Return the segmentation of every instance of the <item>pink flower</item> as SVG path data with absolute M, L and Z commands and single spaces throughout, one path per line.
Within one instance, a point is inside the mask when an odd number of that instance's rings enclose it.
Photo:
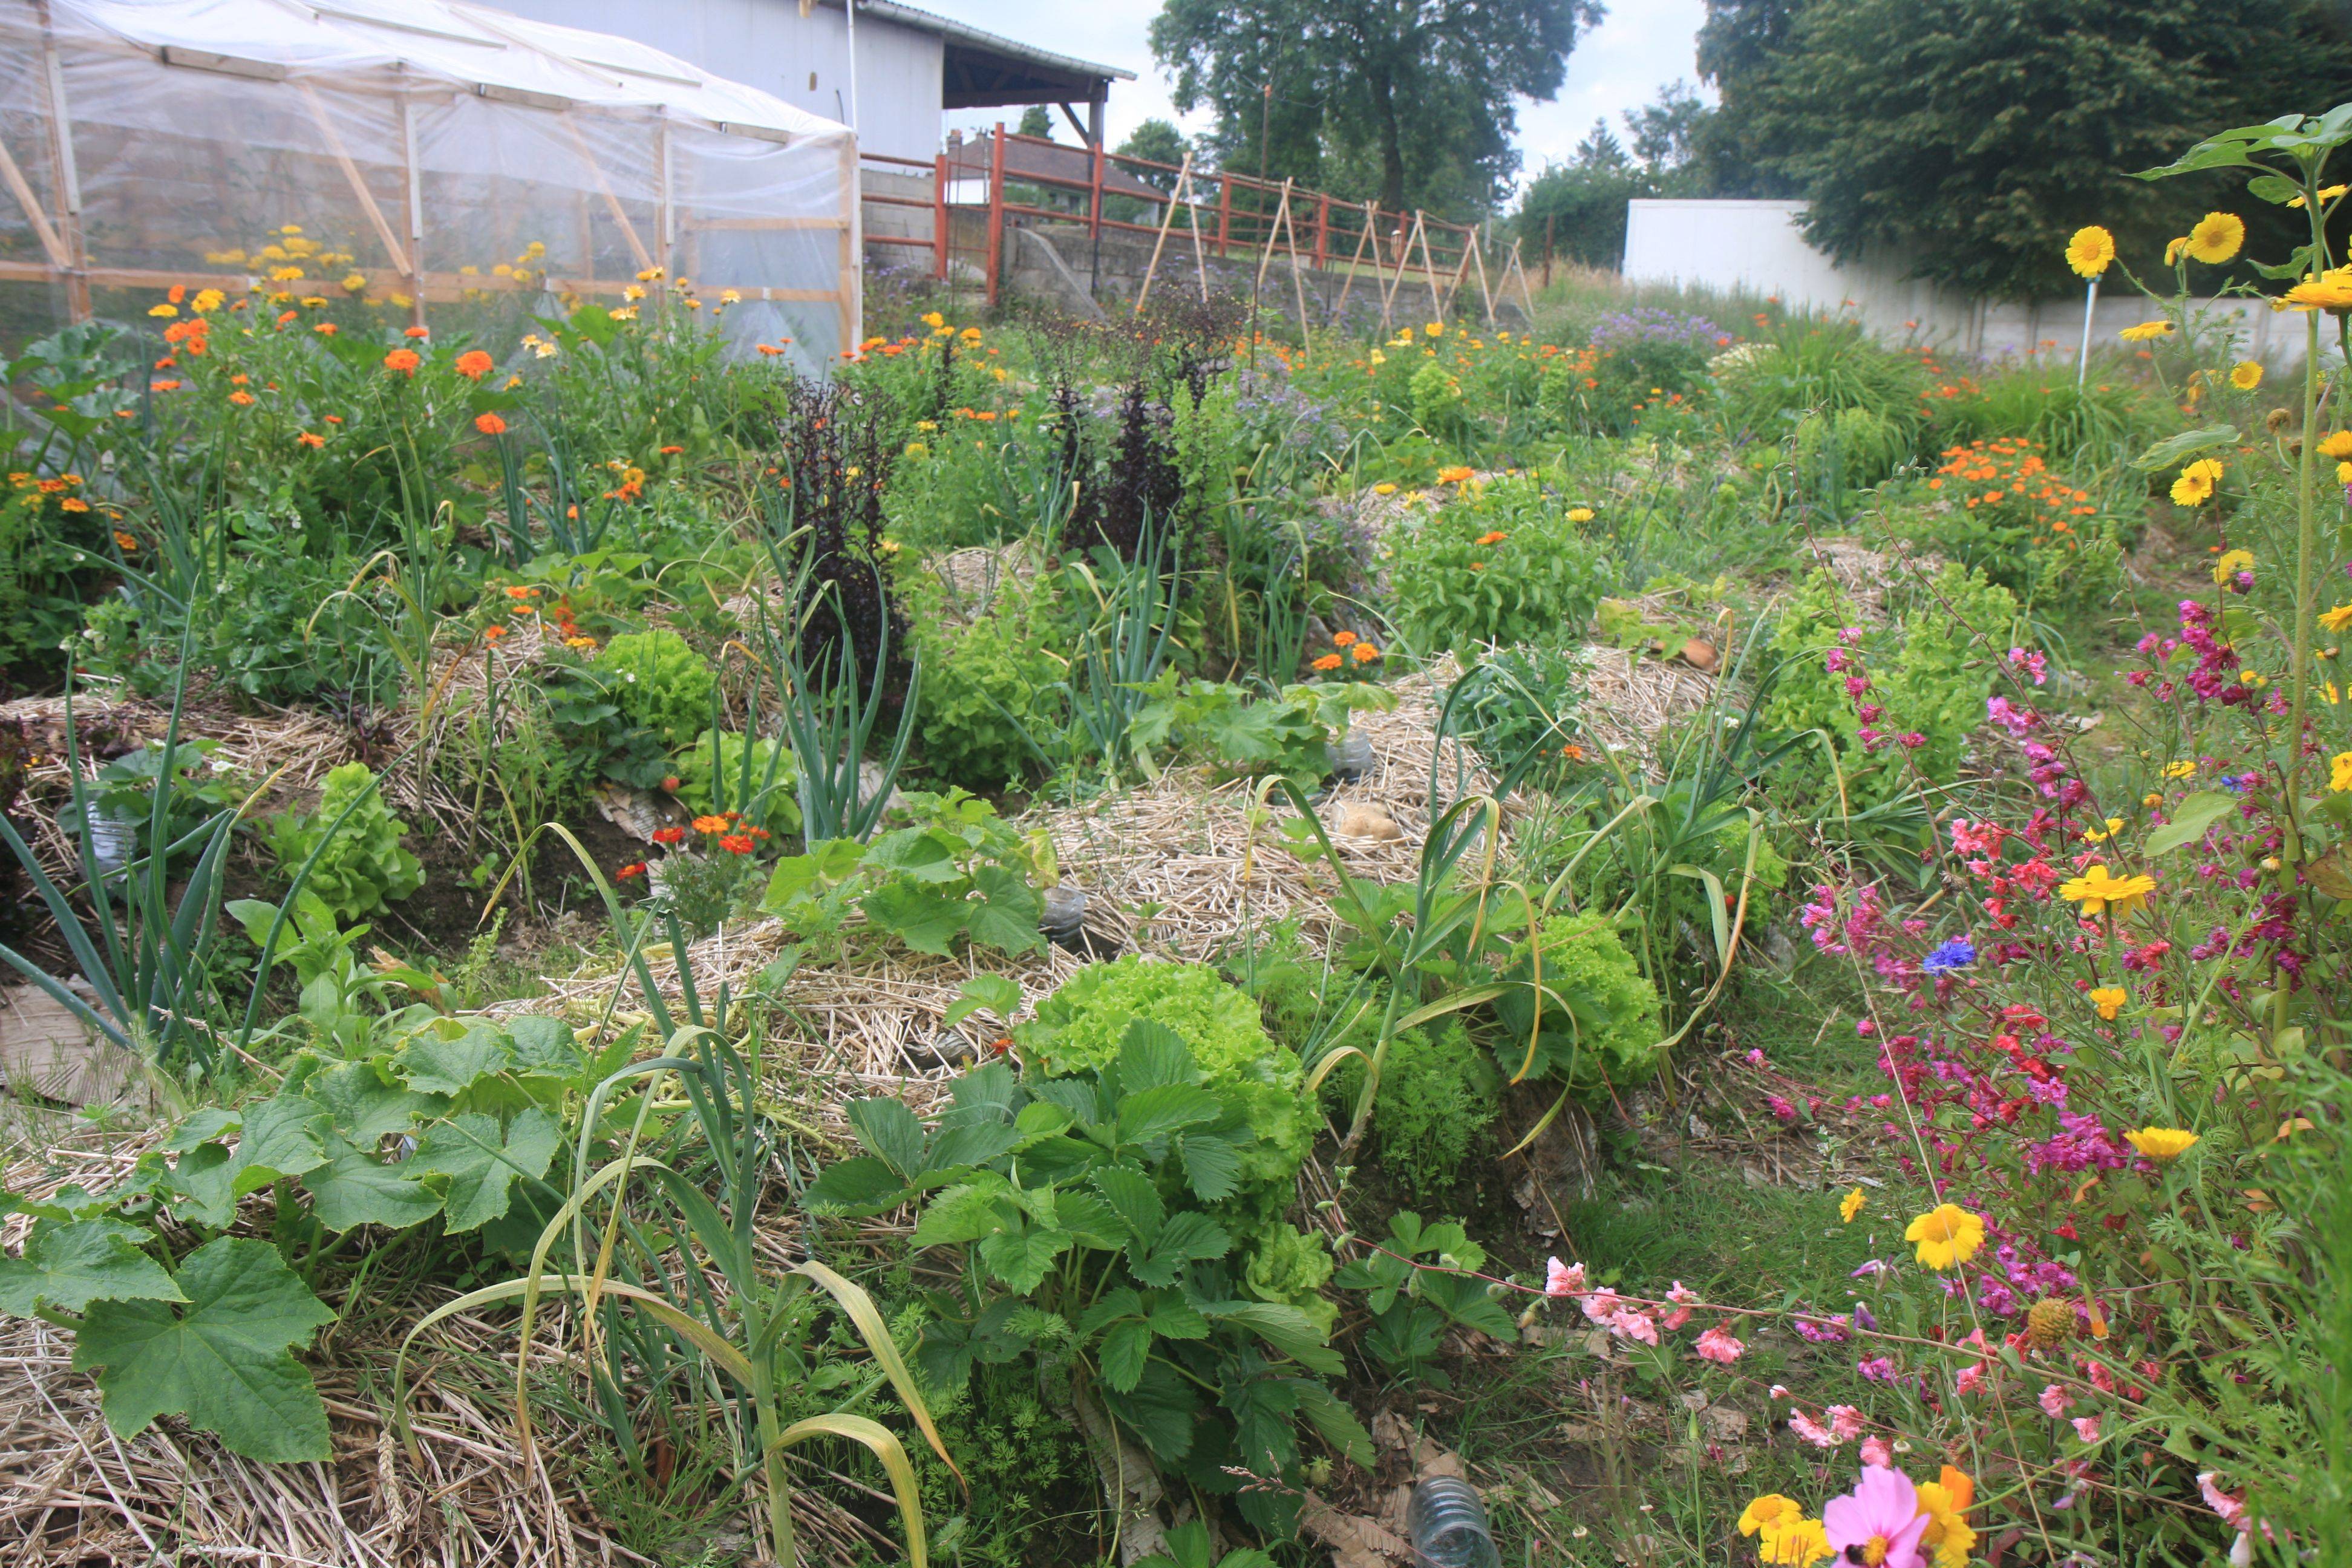
M 1978 1363 L 1961 1370 L 1957 1378 L 1957 1392 L 1964 1396 L 1979 1391 L 1982 1383 L 1984 1374 L 1982 1363 Z
M 1889 1467 L 1865 1467 L 1853 1493 L 1829 1501 L 1823 1510 L 1822 1521 L 1829 1546 L 1847 1561 L 1876 1564 L 1880 1568 L 1922 1568 L 1925 1561 L 1917 1546 L 1933 1516 L 1919 1512 L 1916 1488 L 1909 1479 Z
M 2080 1440 L 2086 1444 L 2096 1444 L 2100 1438 L 2100 1417 L 2095 1415 L 2084 1417 L 2074 1418 L 2071 1424 Z
M 1792 1413 L 1790 1423 L 1791 1430 L 1807 1442 L 1818 1447 L 1828 1448 L 1838 1447 L 1840 1440 L 1826 1427 L 1818 1423 L 1800 1409 Z
M 1608 1324 L 1613 1333 L 1654 1346 L 1660 1342 L 1657 1321 L 1647 1313 L 1625 1309 L 1614 1314 Z
M 1596 1323 L 1606 1324 L 1622 1310 L 1622 1300 L 1612 1288 L 1603 1287 L 1584 1297 L 1581 1303 L 1583 1311 L 1589 1320 Z
M 1728 1331 L 1726 1326 L 1718 1323 L 1702 1332 L 1696 1342 L 1696 1350 L 1702 1358 L 1720 1364 L 1728 1365 L 1738 1361 L 1744 1352 L 1745 1345 Z
M 2072 1400 L 2061 1385 L 2052 1384 L 2045 1386 L 2039 1397 L 2039 1404 L 2047 1415 L 2053 1419 L 2062 1418 L 2071 1407 Z
M 2218 1471 L 2200 1472 L 2198 1480 L 2203 1500 L 2226 1523 L 2241 1529 L 2244 1529 L 2245 1510 L 2242 1497 L 2233 1496 L 2220 1489 L 2217 1484 Z
M 1686 1323 L 1691 1315 L 1691 1305 L 1700 1300 L 1696 1292 L 1689 1290 L 1676 1279 L 1667 1294 L 1668 1300 L 1677 1304 L 1675 1311 L 1665 1318 L 1662 1326 L 1669 1331 L 1677 1331 Z
M 1887 1468 L 1892 1466 L 1893 1458 L 1891 1447 L 1883 1438 L 1874 1435 L 1864 1439 L 1861 1450 L 1861 1456 L 1864 1466 Z
M 1776 1383 L 1770 1386 L 1768 1392 L 1769 1397 L 1775 1401 L 1788 1397 L 1790 1392 L 1786 1386 Z
M 1566 1265 L 1555 1257 L 1548 1259 L 1545 1294 L 1549 1297 L 1566 1297 L 1581 1293 L 1584 1289 L 1585 1268 L 1580 1262 L 1573 1266 Z
M 1856 1407 L 1842 1405 L 1832 1405 L 1824 1413 L 1830 1417 L 1832 1436 L 1840 1443 L 1850 1441 L 1862 1435 L 1865 1428 L 1862 1415 Z

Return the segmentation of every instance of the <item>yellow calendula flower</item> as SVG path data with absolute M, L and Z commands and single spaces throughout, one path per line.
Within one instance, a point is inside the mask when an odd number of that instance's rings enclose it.
M 2352 311 L 2352 266 L 2333 269 L 2297 284 L 2284 296 L 2284 306 L 2289 309 Z
M 2140 1154 L 2159 1163 L 2168 1163 L 2178 1158 L 2200 1141 L 2200 1135 L 2186 1130 L 2151 1127 L 2126 1132 L 2126 1139 Z
M 2319 614 L 2317 620 L 2320 626 L 2331 633 L 2340 633 L 2352 628 L 2352 603 L 2334 606 Z
M 2322 205 L 2331 203 L 2352 189 L 2352 185 L 2339 184 L 2321 188 L 2316 194 Z M 2306 202 L 2305 195 L 2299 195 L 2291 199 L 2286 205 L 2291 210 L 2305 207 Z
M 1985 1225 L 1981 1216 L 1947 1202 L 1914 1219 L 1906 1228 L 1904 1239 L 1915 1244 L 1917 1259 L 1923 1266 L 1937 1269 L 1950 1269 L 1974 1255 L 1985 1238 Z
M 2338 463 L 2336 472 L 2336 481 L 2340 484 L 2352 485 L 2352 460 Z
M 1579 524 L 1591 521 L 1595 514 L 1591 508 L 1579 507 L 1570 509 L 1566 514 L 1566 520 L 1574 524 Z
M 2329 785 L 2331 792 L 2339 793 L 2352 792 L 2352 751 L 2336 754 L 2331 760 Z
M 1375 484 L 1372 488 L 1374 494 L 1381 496 L 1388 496 L 1395 493 L 1398 488 L 1393 482 L 1383 482 Z
M 2254 564 L 2254 557 L 2249 551 L 2235 548 L 2216 558 L 2212 567 L 2213 580 L 2217 585 L 2229 583 L 2241 570 L 2251 570 Z
M 2112 1022 L 2127 1000 L 2127 993 L 2120 987 L 2102 986 L 2092 989 L 2088 994 L 2088 999 L 2093 1003 L 2101 1020 Z
M 341 286 L 348 292 L 356 293 L 363 291 L 367 285 L 367 279 L 363 274 L 354 271 L 346 275 L 341 280 Z
M 1798 1503 L 1783 1495 L 1775 1493 L 1760 1496 L 1751 1500 L 1738 1521 L 1738 1529 L 1742 1536 L 1752 1536 L 1767 1526 L 1803 1518 L 1803 1510 Z
M 2188 239 L 2186 236 L 2176 237 L 2168 241 L 2164 255 L 2163 265 L 2168 268 L 2174 266 L 2178 260 L 2181 252 L 2188 246 Z
M 149 308 L 147 314 L 156 318 L 176 318 L 180 313 L 178 308 L 174 305 L 168 303 L 159 303 Z
M 2118 336 L 2129 342 L 2144 342 L 2169 336 L 2177 330 L 2175 323 L 2168 320 L 2158 320 L 2139 323 L 2122 329 Z
M 1840 1211 L 1842 1223 L 1850 1225 L 1865 1205 L 1867 1201 L 1864 1189 L 1858 1186 L 1850 1191 L 1840 1202 Z
M 1802 1518 L 1764 1530 L 1759 1542 L 1760 1561 L 1776 1568 L 1808 1568 L 1832 1554 L 1823 1521 L 1817 1520 Z
M 2084 916 L 2092 919 L 2109 912 L 2118 918 L 2128 915 L 2144 904 L 2156 889 L 2155 879 L 2145 874 L 2116 879 L 2104 863 L 2094 863 L 2079 877 L 2064 881 L 2059 889 L 2063 899 L 2081 904 Z
M 2085 841 L 2096 843 L 2105 841 L 2120 832 L 2124 825 L 2123 819 L 2116 817 L 2106 817 L 2103 827 L 2084 829 L 2082 836 Z
M 2187 238 L 2185 248 L 2189 256 L 2201 262 L 2218 266 L 2232 259 L 2242 247 L 2246 231 L 2243 220 L 2231 213 L 2210 212 L 2194 226 Z
M 2352 430 L 2336 430 L 2322 438 L 2316 448 L 2319 455 L 2331 459 L 2352 458 Z
M 2185 467 L 2170 487 L 2170 498 L 2175 504 L 2189 507 L 2200 505 L 2210 498 L 2223 472 L 2223 466 L 2217 458 L 2200 458 Z
M 2250 391 L 2261 386 L 2265 368 L 2258 362 L 2243 361 L 2232 367 L 2230 375 L 2231 384 L 2239 390 Z
M 1915 1490 L 1918 1513 L 1931 1521 L 1917 1542 L 1921 1550 L 1930 1552 L 1935 1568 L 1965 1568 L 1978 1535 L 1964 1518 L 1973 1501 L 1974 1481 L 1968 1474 L 1948 1465 L 1942 1468 L 1937 1480 L 1919 1484 Z
M 2103 226 L 2090 226 L 2076 230 L 2068 242 L 2065 254 L 2069 266 L 2079 275 L 2087 279 L 2101 276 L 2116 257 L 2116 246 L 2112 234 Z
M 2168 764 L 2162 771 L 2164 778 L 2179 779 L 2193 776 L 2199 764 L 2193 760 L 2184 759 Z

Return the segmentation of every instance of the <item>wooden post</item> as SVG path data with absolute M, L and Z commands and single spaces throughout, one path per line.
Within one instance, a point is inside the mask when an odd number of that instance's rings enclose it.
M 1547 215 L 1545 222 L 1544 248 L 1542 260 L 1543 273 L 1543 286 L 1548 289 L 1550 282 L 1553 250 L 1553 233 L 1554 215 Z
M 842 163 L 844 213 L 839 236 L 838 310 L 843 349 L 856 345 L 862 328 L 862 196 L 857 142 L 855 131 L 843 142 Z
M 1526 271 L 1521 257 L 1522 239 L 1514 239 L 1511 250 L 1507 272 L 1515 272 L 1517 277 L 1528 329 L 1532 331 L 1534 321 L 1532 300 L 1528 289 Z
M 1475 258 L 1482 292 L 1486 322 L 1488 330 L 1492 331 L 1496 325 L 1494 300 L 1483 262 L 1483 247 L 1479 245 L 1479 231 L 1475 226 L 1470 234 L 1471 255 Z
M 1171 225 L 1180 195 L 1189 189 L 1192 153 L 1188 147 L 1180 166 L 1178 181 L 1172 185 L 1163 208 L 1163 216 L 1146 271 L 1139 284 L 1132 313 L 1140 316 L 1153 280 L 1167 235 Z
M 988 242 L 985 302 L 992 308 L 999 302 L 1004 225 L 1003 189 L 1005 132 L 1002 122 L 996 122 L 992 139 L 987 228 Z
M 1222 262 L 1228 258 L 1229 248 L 1232 186 L 1230 177 L 1221 171 L 1218 176 L 1220 191 L 1217 228 L 1216 247 Z
M 949 160 L 944 153 L 935 155 L 934 260 L 936 279 L 944 283 L 948 279 L 950 263 L 950 212 L 948 199 L 950 178 Z
M 78 168 L 72 143 L 69 110 L 65 94 L 61 63 L 50 28 L 47 3 L 39 6 L 43 30 L 43 57 L 53 178 L 58 205 L 58 231 L 70 268 L 67 275 L 68 314 L 75 323 L 88 321 L 93 315 L 86 270 L 89 260 L 83 226 Z
M 1436 319 L 1442 321 L 1445 313 L 1444 305 L 1441 302 L 1436 283 L 1434 267 L 1427 237 L 1424 215 L 1416 208 L 1414 232 L 1420 241 L 1423 268 Z
M 1377 202 L 1368 202 L 1365 205 L 1364 223 L 1339 298 L 1332 310 L 1332 319 L 1336 323 L 1343 320 L 1345 307 L 1357 277 L 1367 246 L 1370 244 L 1376 226 Z M 1383 331 L 1387 331 L 1388 321 L 1384 307 L 1382 321 Z M 1373 257 L 1377 271 L 1381 264 L 1376 248 Z
M 0 175 L 18 202 L 51 265 L 62 271 L 71 267 L 71 260 L 63 240 L 44 212 L 28 181 L 5 146 L 0 144 Z
M 1326 266 L 1328 250 L 1328 244 L 1330 212 L 1330 199 L 1328 194 L 1318 194 L 1315 222 L 1316 233 L 1313 252 L 1313 264 L 1318 270 Z
M 655 172 L 656 184 L 656 266 L 662 273 L 665 283 L 668 282 L 674 270 L 674 205 L 672 193 L 669 125 L 666 118 L 655 121 Z M 853 156 L 851 170 L 854 185 L 856 170 Z
M 559 114 L 596 188 L 625 239 L 639 269 L 648 269 L 654 265 L 653 258 L 604 174 L 589 144 L 568 110 Z M 315 99 L 315 93 L 306 85 L 303 89 Z M 317 111 L 324 115 L 322 106 Z
M 404 92 L 400 100 L 400 110 L 408 234 L 408 251 L 412 325 L 425 326 L 425 310 L 424 201 L 421 184 L 421 167 L 417 153 L 414 100 Z

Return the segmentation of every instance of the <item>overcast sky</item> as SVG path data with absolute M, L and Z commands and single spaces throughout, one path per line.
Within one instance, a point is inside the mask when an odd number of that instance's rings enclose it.
M 1622 136 L 1620 113 L 1652 100 L 1660 88 L 1678 79 L 1695 82 L 1694 38 L 1704 16 L 1703 0 L 1611 0 L 1608 16 L 1570 54 L 1564 86 L 1553 102 L 1520 105 L 1518 142 L 1524 154 L 1523 177 L 1570 155 L 1597 118 L 1605 117 Z M 1169 99 L 1169 83 L 1153 63 L 1147 34 L 1160 0 L 909 0 L 922 8 L 1038 47 L 1136 71 L 1137 81 L 1114 84 L 1107 110 L 1108 137 L 1113 147 L 1148 117 L 1173 119 L 1190 132 L 1208 128 L 1208 115 L 1177 116 Z M 948 122 L 975 128 L 1018 112 L 989 110 L 951 114 Z M 1059 139 L 1076 140 L 1065 125 Z

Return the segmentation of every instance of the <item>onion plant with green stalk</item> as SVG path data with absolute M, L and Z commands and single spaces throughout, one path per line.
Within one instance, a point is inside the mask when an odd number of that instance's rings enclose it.
M 608 1426 L 624 1438 L 630 1426 L 614 1349 L 652 1342 L 631 1335 L 621 1309 L 645 1315 L 665 1341 L 660 1360 L 690 1363 L 719 1405 L 745 1410 L 733 1430 L 740 1471 L 761 1480 L 774 1560 L 796 1568 L 788 1451 L 824 1437 L 864 1446 L 884 1468 L 906 1532 L 909 1563 L 926 1568 L 928 1550 L 917 1479 L 903 1441 L 887 1426 L 845 1406 L 887 1384 L 935 1455 L 961 1480 L 921 1393 L 870 1295 L 814 1257 L 776 1271 L 763 1263 L 757 1223 L 782 1126 L 762 1106 L 756 1029 L 732 1039 L 726 984 L 706 1010 L 676 918 L 666 922 L 687 1019 L 676 1020 L 647 967 L 653 920 L 631 916 L 576 837 L 552 823 L 599 889 L 665 1050 L 617 1069 L 590 1091 L 579 1120 L 569 1193 L 541 1230 L 524 1274 L 458 1297 L 421 1320 L 404 1339 L 394 1370 L 394 1417 L 401 1439 L 408 1443 L 406 1360 L 418 1336 L 444 1319 L 494 1304 L 520 1303 L 513 1409 L 525 1452 L 536 1463 L 529 1390 L 534 1326 L 549 1295 L 577 1300 L 582 1353 Z M 876 1374 L 842 1407 L 788 1420 L 791 1405 L 810 1390 L 824 1344 L 803 1302 L 814 1293 L 841 1312 L 871 1358 Z M 623 991 L 616 984 L 602 1023 L 609 1025 Z M 618 1107 L 633 1096 L 635 1110 L 624 1120 Z M 618 1155 L 600 1161 L 600 1150 L 618 1142 Z

